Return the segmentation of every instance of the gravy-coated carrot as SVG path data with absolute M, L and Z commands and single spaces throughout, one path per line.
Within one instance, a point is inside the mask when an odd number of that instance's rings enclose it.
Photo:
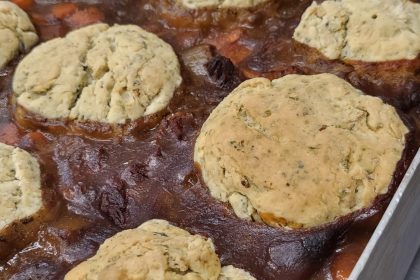
M 56 18 L 61 20 L 71 15 L 77 11 L 77 6 L 73 3 L 59 3 L 61 4 L 57 4 L 52 7 L 52 13 L 54 16 Z
M 89 7 L 81 10 L 78 10 L 70 16 L 66 18 L 66 23 L 67 21 L 69 25 L 73 27 L 80 27 L 102 21 L 104 18 L 103 14 L 97 8 L 93 7 Z
M 25 10 L 26 10 L 32 5 L 33 1 L 34 0 L 12 0 L 11 2 L 15 3 L 17 5 L 21 8 Z

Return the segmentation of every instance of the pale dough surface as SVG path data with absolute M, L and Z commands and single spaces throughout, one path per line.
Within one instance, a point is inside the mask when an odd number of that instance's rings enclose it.
M 37 43 L 38 39 L 35 29 L 27 14 L 15 4 L 9 1 L 0 1 L 0 69 L 2 68 L 10 61 L 21 52 L 25 52 L 29 51 L 31 47 Z
M 191 235 L 186 231 L 171 225 L 167 222 L 162 220 L 151 220 L 135 229 L 123 231 L 108 239 L 99 249 L 95 256 L 80 264 L 66 275 L 65 280 L 121 279 L 138 280 L 174 280 L 178 279 L 201 280 L 216 280 L 221 270 L 220 262 L 214 250 L 212 242 L 198 235 Z
M 269 1 L 270 0 L 176 0 L 180 3 L 186 7 L 193 9 L 210 7 L 223 8 L 244 8 L 256 6 L 262 3 Z
M 238 268 L 236 268 L 233 266 L 229 265 L 222 268 L 222 271 L 220 275 L 218 280 L 257 280 L 253 276 L 246 271 Z
M 262 221 L 272 226 L 283 226 L 293 228 L 318 226 L 370 205 L 378 195 L 386 193 L 405 146 L 405 135 L 408 130 L 392 106 L 383 103 L 381 99 L 365 95 L 340 78 L 330 74 L 320 74 L 311 76 L 289 75 L 271 82 L 263 78 L 252 79 L 243 83 L 218 105 L 205 122 L 195 144 L 194 159 L 201 167 L 203 178 L 215 199 L 230 203 L 239 218 Z
M 193 235 L 182 229 L 174 226 L 163 220 L 150 220 L 135 229 L 125 230 L 106 240 L 100 247 L 95 256 L 80 264 L 73 269 L 65 276 L 65 280 L 97 280 L 104 279 L 115 280 L 119 279 L 130 280 L 213 280 L 227 280 L 231 279 L 242 280 L 255 280 L 248 273 L 240 269 L 229 266 L 222 269 L 212 241 L 199 235 Z M 237 278 L 225 278 L 237 275 Z
M 18 65 L 13 82 L 13 88 L 17 103 L 29 111 L 36 114 L 49 119 L 71 118 L 80 121 L 94 121 L 106 123 L 124 123 L 161 110 L 168 104 L 176 89 L 181 84 L 180 66 L 176 55 L 171 46 L 155 35 L 133 25 L 116 25 L 111 27 L 106 24 L 96 24 L 71 32 L 65 37 L 51 40 L 37 47 Z
M 420 4 L 405 0 L 328 0 L 318 4 L 314 1 L 303 15 L 300 23 L 294 33 L 294 39 L 319 50 L 322 54 L 331 59 L 357 60 L 371 62 L 385 61 L 416 58 L 420 52 Z
M 19 148 L 0 143 L 0 231 L 14 221 L 29 217 L 39 211 L 42 206 L 42 196 L 41 187 L 40 168 L 37 160 L 27 152 Z

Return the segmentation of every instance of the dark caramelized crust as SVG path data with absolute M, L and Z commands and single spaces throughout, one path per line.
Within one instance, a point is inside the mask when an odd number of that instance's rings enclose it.
M 173 46 L 182 64 L 183 84 L 163 114 L 139 120 L 121 128 L 123 137 L 114 137 L 113 131 L 93 123 L 79 129 L 77 125 L 64 122 L 52 124 L 36 118 L 21 118 L 18 109 L 15 116 L 19 126 L 15 125 L 13 107 L 10 103 L 12 74 L 18 60 L 0 72 L 0 141 L 21 146 L 39 157 L 46 178 L 49 221 L 23 232 L 19 227 L 0 238 L 0 279 L 62 279 L 67 271 L 78 263 L 93 255 L 104 240 L 122 229 L 133 228 L 152 218 L 165 219 L 191 232 L 212 238 L 223 264 L 230 264 L 247 270 L 259 279 L 300 279 L 336 277 L 340 271 L 351 270 L 347 261 L 340 261 L 346 253 L 357 258 L 399 183 L 419 146 L 420 104 L 419 60 L 375 63 L 329 61 L 315 51 L 291 40 L 293 31 L 310 0 L 289 0 L 275 1 L 244 11 L 196 11 L 187 16 L 185 11 L 164 12 L 165 1 L 108 1 L 97 5 L 55 4 L 48 5 L 34 4 L 27 7 L 43 40 L 63 35 L 71 29 L 103 19 L 107 23 L 135 23 L 158 35 Z M 329 72 L 345 78 L 368 94 L 381 97 L 398 108 L 401 115 L 413 132 L 407 135 L 407 145 L 402 159 L 399 163 L 388 193 L 377 198 L 374 207 L 356 213 L 327 226 L 306 231 L 287 231 L 237 219 L 230 207 L 211 198 L 201 179 L 199 170 L 194 167 L 192 154 L 194 143 L 203 122 L 214 107 L 235 87 L 246 78 L 257 76 L 274 78 L 291 73 L 311 74 Z
M 50 133 L 55 134 L 82 135 L 98 139 L 109 139 L 115 137 L 121 137 L 137 127 L 145 125 L 149 127 L 160 121 L 164 115 L 169 112 L 164 111 L 143 117 L 135 122 L 130 122 L 126 124 L 115 124 L 101 123 L 90 121 L 77 122 L 77 121 L 60 119 L 54 120 L 47 119 L 28 111 L 24 108 L 14 102 L 14 98 L 11 96 L 11 106 L 16 124 L 26 129 L 34 130 L 41 129 Z

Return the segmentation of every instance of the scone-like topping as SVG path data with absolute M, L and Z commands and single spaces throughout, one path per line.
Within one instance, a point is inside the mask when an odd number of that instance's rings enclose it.
M 256 6 L 260 4 L 269 1 L 267 0 L 176 0 L 186 7 L 192 9 L 204 8 L 208 7 L 225 8 L 243 8 Z
M 371 62 L 405 59 L 415 59 L 420 52 L 420 4 L 405 0 L 328 0 L 318 4 L 314 1 L 303 15 L 300 23 L 294 33 L 294 39 L 317 49 L 329 59 L 340 59 L 357 60 Z
M 179 63 L 176 55 L 170 45 L 166 43 L 155 35 L 133 25 L 118 25 L 111 27 L 105 24 L 95 24 L 69 33 L 65 38 L 58 38 L 47 42 L 34 49 L 18 66 L 14 77 L 13 88 L 18 104 L 22 106 L 27 110 L 43 117 L 51 119 L 68 118 L 80 121 L 95 121 L 107 123 L 124 123 L 161 110 L 168 104 L 174 92 L 181 82 Z
M 151 220 L 135 229 L 123 231 L 108 239 L 101 246 L 95 256 L 77 266 L 66 275 L 65 280 L 87 279 L 91 280 L 98 279 L 128 279 L 132 280 L 151 279 L 173 280 L 178 279 L 216 280 L 221 270 L 220 262 L 214 250 L 213 243 L 198 235 L 191 235 L 186 231 L 171 225 L 167 222 L 162 220 Z
M 0 69 L 6 65 L 10 61 L 20 52 L 27 52 L 33 45 L 37 43 L 38 39 L 35 29 L 27 14 L 15 4 L 9 1 L 0 1 Z
M 365 95 L 340 78 L 330 74 L 310 76 L 289 75 L 271 82 L 263 77 L 245 81 L 217 106 L 203 126 L 195 146 L 194 159 L 201 166 L 203 178 L 215 198 L 230 203 L 239 218 L 261 220 L 272 226 L 284 226 L 293 228 L 318 226 L 332 221 L 351 212 L 370 206 L 376 197 L 387 192 L 397 163 L 400 159 L 405 146 L 405 135 L 408 131 L 393 107 L 383 103 L 381 99 Z
M 248 272 L 241 269 L 236 268 L 233 266 L 229 265 L 222 268 L 222 271 L 219 277 L 219 280 L 256 280 L 253 276 L 248 273 Z
M 164 280 L 179 280 L 183 279 L 194 280 L 225 280 L 229 279 L 242 280 L 255 280 L 246 271 L 229 266 L 221 269 L 220 261 L 215 251 L 212 241 L 199 235 L 193 235 L 182 229 L 174 226 L 163 220 L 150 220 L 135 229 L 125 230 L 106 240 L 100 247 L 96 255 L 75 267 L 65 276 L 65 280 L 90 280 L 103 279 L 114 280 L 118 279 L 137 280 L 157 279 Z M 233 278 L 236 274 L 240 278 Z
M 41 209 L 42 205 L 41 180 L 40 175 L 40 168 L 37 160 L 27 152 L 19 148 L 0 143 L 0 231 L 14 221 L 29 217 L 37 212 Z

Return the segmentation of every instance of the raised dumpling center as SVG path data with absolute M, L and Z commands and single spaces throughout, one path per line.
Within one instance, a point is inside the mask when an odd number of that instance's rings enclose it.
M 272 226 L 295 228 L 320 226 L 356 211 L 370 206 L 379 195 L 387 193 L 397 164 L 401 157 L 405 146 L 405 135 L 408 130 L 392 106 L 386 104 L 379 98 L 365 95 L 345 81 L 331 74 L 322 74 L 313 76 L 291 75 L 272 81 L 262 78 L 251 79 L 243 83 L 217 106 L 203 125 L 195 145 L 194 160 L 200 165 L 203 178 L 213 197 L 224 202 L 229 202 L 238 217 L 249 220 L 262 221 Z
M 48 119 L 70 119 L 82 122 L 89 121 L 116 124 L 122 124 L 159 111 L 166 107 L 182 80 L 178 59 L 171 46 L 155 35 L 133 25 L 116 25 L 111 27 L 106 24 L 96 24 L 71 32 L 65 37 L 51 40 L 37 47 L 18 65 L 13 82 L 14 95 L 18 105 L 22 107 L 29 113 Z
M 108 239 L 101 245 L 96 255 L 75 267 L 65 276 L 65 280 L 71 280 L 88 279 L 92 280 L 109 279 L 130 279 L 143 280 L 150 279 L 173 280 L 228 280 L 232 279 L 239 280 L 256 280 L 249 273 L 241 269 L 230 266 L 222 267 L 212 241 L 200 235 L 194 235 L 163 220 L 149 220 L 137 228 L 123 231 Z

